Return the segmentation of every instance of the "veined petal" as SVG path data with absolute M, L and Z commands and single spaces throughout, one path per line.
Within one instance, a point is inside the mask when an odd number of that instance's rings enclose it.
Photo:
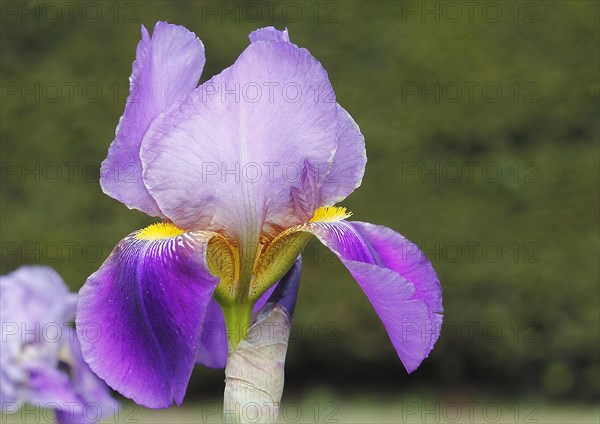
M 183 228 L 204 228 L 224 231 L 232 238 L 256 243 L 260 234 L 273 233 L 308 220 L 314 211 L 299 210 L 294 199 L 308 192 L 317 193 L 309 185 L 320 186 L 326 177 L 322 170 L 331 163 L 336 147 L 338 109 L 327 74 L 319 62 L 306 50 L 284 42 L 254 42 L 242 53 L 234 65 L 201 86 L 178 107 L 170 110 L 152 124 L 142 143 L 142 156 L 145 183 L 161 210 L 177 225 Z
M 90 276 L 80 292 L 77 314 L 77 331 L 84 358 L 94 372 L 116 390 L 138 403 L 152 408 L 167 407 L 174 401 L 181 404 L 195 361 L 199 334 L 206 311 L 219 278 L 209 273 L 206 257 L 207 243 L 216 234 L 198 231 L 162 238 L 173 233 L 161 226 L 133 233 L 122 240 L 97 272 Z
M 365 170 L 367 159 L 364 138 L 357 124 L 347 111 L 338 104 L 338 117 L 337 146 L 333 162 L 321 170 L 326 176 L 323 185 L 308 185 L 304 188 L 314 191 L 296 197 L 298 203 L 297 207 L 310 212 L 320 206 L 329 206 L 340 202 L 360 186 Z M 251 43 L 262 41 L 291 42 L 286 28 L 283 32 L 271 26 L 252 31 L 249 36 Z
M 328 206 L 333 205 L 342 201 L 361 185 L 362 179 L 364 175 L 367 159 L 365 145 L 365 141 L 360 129 L 349 113 L 338 104 L 338 119 L 337 148 L 330 168 L 324 183 L 319 191 L 318 202 L 318 206 Z
M 408 372 L 414 371 L 427 356 L 432 349 L 439 336 L 443 313 L 441 286 L 433 267 L 417 246 L 389 228 L 366 223 L 340 220 L 331 222 L 313 222 L 300 227 L 300 231 L 307 231 L 312 233 L 341 259 L 358 283 L 382 321 L 399 356 Z
M 198 343 L 197 357 L 196 361 L 210 368 L 225 368 L 227 362 L 228 346 L 225 321 L 223 312 L 217 301 L 213 298 L 209 302 L 205 319 Z
M 131 208 L 136 208 L 150 215 L 164 217 L 153 198 L 143 184 L 141 163 L 139 155 L 141 141 L 150 123 L 179 99 L 193 90 L 197 85 L 205 62 L 204 47 L 201 41 L 191 32 L 181 26 L 158 22 L 151 37 L 142 25 L 142 39 L 137 46 L 136 59 L 133 65 L 130 92 L 123 115 L 117 128 L 115 139 L 111 145 L 106 160 L 102 163 L 100 183 L 104 192 Z
M 110 396 L 110 390 L 107 385 L 94 374 L 82 356 L 80 343 L 75 334 L 75 330 L 71 328 L 67 328 L 65 332 L 64 348 L 66 352 L 60 356 L 62 361 L 67 361 L 68 371 L 72 381 L 73 389 L 79 398 L 84 410 L 90 405 L 93 406 L 87 414 L 78 414 L 71 410 L 57 410 L 57 423 L 62 424 L 66 422 L 76 424 L 91 423 L 96 422 L 111 415 L 118 413 L 120 406 L 118 402 Z

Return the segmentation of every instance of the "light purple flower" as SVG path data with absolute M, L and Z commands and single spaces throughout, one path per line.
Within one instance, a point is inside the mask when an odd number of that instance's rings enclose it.
M 139 403 L 154 408 L 181 402 L 195 361 L 211 366 L 225 366 L 227 348 L 224 323 L 231 350 L 244 338 L 253 313 L 291 266 L 313 234 L 334 252 L 348 268 L 379 315 L 405 368 L 412 373 L 432 349 L 439 335 L 443 309 L 440 284 L 432 266 L 416 245 L 388 228 L 349 220 L 345 208 L 333 207 L 360 186 L 366 162 L 364 138 L 352 117 L 338 104 L 325 70 L 307 50 L 291 43 L 287 32 L 268 27 L 250 33 L 250 44 L 231 66 L 196 88 L 205 61 L 203 44 L 194 34 L 180 26 L 158 22 L 151 37 L 143 27 L 131 78 L 131 93 L 106 160 L 102 163 L 101 184 L 104 192 L 130 207 L 160 218 L 164 221 L 133 233 L 122 240 L 99 270 L 90 277 L 80 292 L 77 320 L 80 335 L 92 326 L 103 330 L 95 341 L 83 338 L 83 355 L 93 370 L 115 389 Z
M 57 423 L 92 423 L 101 418 L 118 412 L 119 404 L 110 396 L 108 387 L 92 372 L 82 358 L 79 344 L 75 332 L 69 325 L 74 319 L 77 295 L 69 292 L 61 277 L 52 268 L 41 266 L 23 266 L 12 273 L 0 277 L 0 323 L 2 330 L 2 340 L 0 344 L 0 402 L 3 413 L 13 413 L 26 403 L 34 406 L 55 409 Z

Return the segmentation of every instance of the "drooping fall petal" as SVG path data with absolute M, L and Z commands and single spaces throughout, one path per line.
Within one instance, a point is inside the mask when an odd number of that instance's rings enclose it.
M 99 270 L 90 277 L 81 289 L 77 313 L 77 328 L 83 356 L 94 372 L 116 390 L 140 404 L 150 407 L 168 407 L 173 401 L 181 403 L 195 362 L 198 338 L 208 306 L 219 279 L 209 273 L 206 258 L 206 246 L 213 234 L 202 232 L 191 232 L 155 240 L 140 238 L 140 232 L 136 232 L 122 240 Z
M 441 290 L 438 278 L 431 264 L 417 246 L 389 228 L 361 222 L 351 222 L 342 220 L 331 222 L 314 222 L 305 226 L 305 230 L 311 232 L 338 256 L 356 280 L 367 297 L 381 320 L 401 360 L 408 372 L 414 371 L 428 355 L 439 337 L 443 313 Z
M 142 139 L 151 122 L 161 113 L 165 111 L 185 95 L 191 92 L 197 85 L 205 62 L 204 47 L 201 41 L 194 34 L 183 27 L 159 21 L 155 26 L 152 37 L 142 25 L 142 39 L 138 45 L 131 78 L 130 94 L 127 100 L 125 111 L 118 125 L 115 138 L 109 149 L 108 156 L 102 164 L 100 182 L 104 192 L 128 206 L 139 210 L 153 216 L 164 216 L 144 185 L 142 177 L 142 164 L 139 156 Z

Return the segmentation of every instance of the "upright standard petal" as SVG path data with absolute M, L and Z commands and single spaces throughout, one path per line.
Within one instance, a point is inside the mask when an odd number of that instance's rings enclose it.
M 207 243 L 214 234 L 201 231 L 185 233 L 179 230 L 162 234 L 165 238 L 154 237 L 152 231 L 145 230 L 134 233 L 122 240 L 99 270 L 90 277 L 81 289 L 77 312 L 77 331 L 82 348 L 82 354 L 92 370 L 112 387 L 137 403 L 153 408 L 168 407 L 174 401 L 181 404 L 195 362 L 198 340 L 204 317 L 218 279 L 210 274 L 206 260 Z
M 307 184 L 305 188 L 314 192 L 296 194 L 297 207 L 307 211 L 313 211 L 316 207 L 333 205 L 343 200 L 361 185 L 367 159 L 364 138 L 357 124 L 347 111 L 338 104 L 338 120 L 337 145 L 333 162 L 321 170 L 326 177 L 323 185 L 312 186 Z M 281 31 L 271 26 L 252 31 L 249 36 L 251 43 L 260 41 L 291 42 L 288 33 L 287 29 Z
M 439 336 L 443 312 L 441 287 L 433 267 L 418 247 L 399 234 L 388 228 L 360 222 L 335 221 L 333 222 L 314 222 L 306 225 L 303 229 L 314 234 L 339 257 L 359 284 L 382 321 L 399 356 L 408 372 L 414 371 L 427 356 L 432 349 Z
M 183 96 L 194 90 L 198 83 L 205 61 L 204 48 L 202 42 L 191 32 L 181 26 L 158 22 L 151 37 L 142 25 L 142 39 L 139 43 L 131 77 L 131 86 L 124 113 L 117 128 L 115 139 L 111 145 L 106 160 L 102 163 L 100 183 L 104 192 L 128 206 L 154 216 L 164 216 L 143 184 L 141 163 L 139 155 L 141 141 L 150 123 L 160 114 L 166 110 Z
M 327 171 L 327 176 L 324 183 L 320 189 L 318 199 L 318 206 L 330 206 L 340 202 L 350 195 L 354 190 L 360 186 L 365 170 L 367 160 L 364 137 L 361 132 L 359 127 L 349 113 L 338 104 L 338 121 L 337 146 L 333 161 L 330 167 Z
M 272 26 L 269 26 L 252 31 L 249 35 L 249 38 L 252 43 L 259 41 L 267 41 L 286 42 L 290 42 L 287 28 L 282 31 L 278 30 Z
M 338 111 L 331 85 L 321 64 L 306 50 L 284 42 L 254 42 L 244 51 L 234 65 L 201 86 L 180 105 L 157 119 L 150 128 L 142 143 L 142 155 L 145 183 L 161 210 L 177 225 L 183 228 L 206 228 L 225 232 L 233 238 L 255 244 L 260 234 L 273 235 L 282 229 L 307 221 L 313 211 L 298 210 L 293 202 L 295 193 L 307 193 L 307 185 L 322 185 L 324 180 L 322 169 L 330 164 L 336 149 Z

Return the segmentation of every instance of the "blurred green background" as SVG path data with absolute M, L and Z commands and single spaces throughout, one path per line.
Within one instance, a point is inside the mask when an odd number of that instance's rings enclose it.
M 184 25 L 203 39 L 207 57 L 202 82 L 231 64 L 248 43 L 247 33 L 262 26 L 288 27 L 292 41 L 310 50 L 323 64 L 335 86 L 338 100 L 355 118 L 365 136 L 369 161 L 362 186 L 342 204 L 354 212 L 354 219 L 391 226 L 421 246 L 435 266 L 444 290 L 445 321 L 440 340 L 431 355 L 413 375 L 407 376 L 379 320 L 347 271 L 315 242 L 308 247 L 288 358 L 285 399 L 360 399 L 366 405 L 394 405 L 397 399 L 499 399 L 508 406 L 511 399 L 534 399 L 537 405 L 568 402 L 594 406 L 600 393 L 599 294 L 599 3 L 594 1 L 502 2 L 302 1 L 258 2 L 170 1 L 22 2 L 2 1 L 1 54 L 1 273 L 8 273 L 23 263 L 43 263 L 55 267 L 75 291 L 100 265 L 120 239 L 154 220 L 102 194 L 98 181 L 98 164 L 104 159 L 123 109 L 141 23 L 150 29 L 158 19 Z M 185 403 L 194 406 L 194 399 L 221 397 L 223 372 L 197 368 Z M 532 412 L 519 405 L 519 422 Z

